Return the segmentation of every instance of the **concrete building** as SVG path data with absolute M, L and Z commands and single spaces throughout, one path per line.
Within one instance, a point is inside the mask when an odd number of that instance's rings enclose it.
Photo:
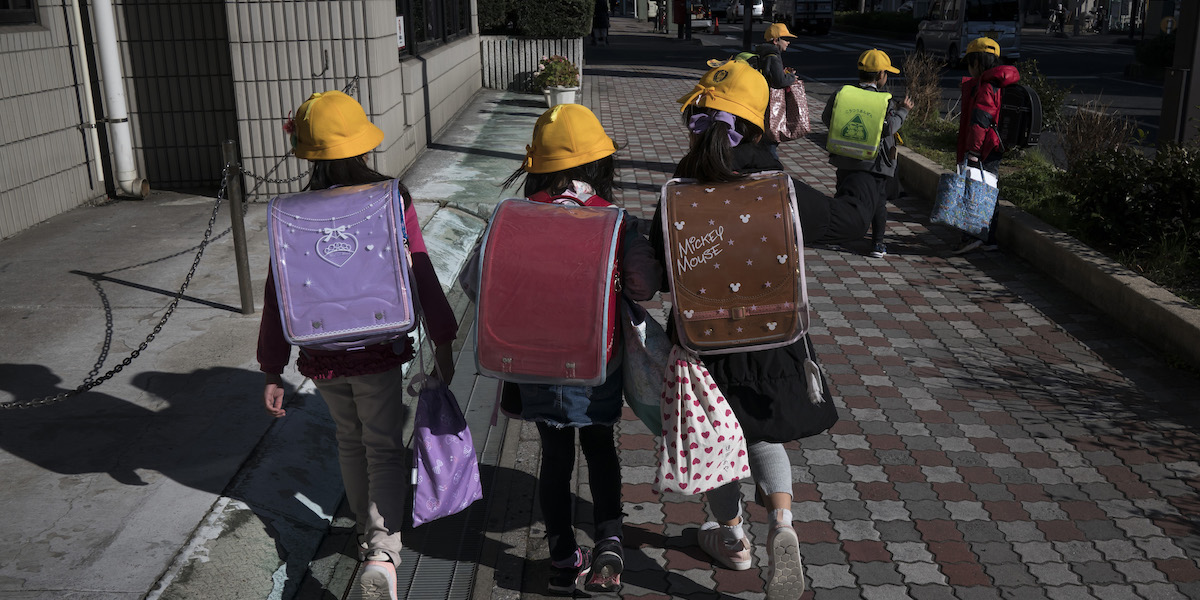
M 140 196 L 150 187 L 166 190 L 216 189 L 222 177 L 221 142 L 236 139 L 244 169 L 276 179 L 295 177 L 307 168 L 306 162 L 287 157 L 291 141 L 281 128 L 289 113 L 313 92 L 348 88 L 387 135 L 381 149 L 371 155 L 377 171 L 401 174 L 481 87 L 481 53 L 475 0 L 173 0 L 167 3 L 133 0 L 15 0 L 0 4 L 0 212 L 0 238 L 8 237 L 51 217 L 107 195 Z M 259 196 L 300 189 L 300 183 L 266 183 L 256 189 Z

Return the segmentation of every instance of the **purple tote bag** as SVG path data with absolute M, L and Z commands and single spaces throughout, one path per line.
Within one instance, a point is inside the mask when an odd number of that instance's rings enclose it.
M 460 512 L 482 497 L 482 488 L 472 436 L 454 394 L 438 378 L 426 377 L 422 383 L 415 416 L 414 447 L 414 469 L 415 484 L 413 500 L 413 527 L 419 526 L 430 521 Z

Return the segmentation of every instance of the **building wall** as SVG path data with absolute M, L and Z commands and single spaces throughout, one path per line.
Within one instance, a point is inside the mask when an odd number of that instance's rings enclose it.
M 400 58 L 397 47 L 395 0 L 296 1 L 292 0 L 114 0 L 114 9 L 137 166 L 153 189 L 216 191 L 223 167 L 219 146 L 224 139 L 236 139 L 244 169 L 272 179 L 293 179 L 307 170 L 308 163 L 288 156 L 291 141 L 281 128 L 289 113 L 313 92 L 347 88 L 363 105 L 371 119 L 385 131 L 385 141 L 370 158 L 381 173 L 401 174 L 481 88 L 479 36 L 469 35 L 415 57 Z M 38 0 L 41 21 L 37 26 L 0 27 L 0 154 L 0 238 L 7 237 L 105 194 L 101 170 L 90 136 L 79 125 L 88 121 L 83 55 L 78 49 L 70 0 Z M 277 193 L 299 190 L 304 182 L 262 183 L 250 177 L 246 182 L 252 200 L 264 200 Z
M 4 238 L 104 194 L 104 187 L 89 168 L 89 161 L 95 158 L 87 137 L 79 125 L 88 119 L 80 107 L 84 101 L 76 79 L 82 80 L 82 74 L 72 70 L 73 54 L 79 43 L 73 29 L 74 21 L 70 11 L 64 12 L 64 0 L 48 1 L 39 1 L 39 25 L 0 28 L 0 120 L 0 238 Z
M 307 171 L 308 162 L 287 157 L 291 140 L 280 130 L 285 118 L 313 92 L 346 88 L 364 107 L 370 119 L 384 130 L 386 140 L 371 157 L 378 171 L 398 175 L 413 162 L 431 136 L 436 136 L 480 88 L 479 37 L 472 35 L 425 53 L 422 57 L 399 59 L 396 31 L 396 13 L 394 0 L 342 0 L 338 2 L 296 2 L 292 0 L 239 0 L 226 3 L 242 163 L 248 171 L 275 179 L 291 179 Z M 302 182 L 266 183 L 250 178 L 246 187 L 262 197 L 300 189 Z
M 131 122 L 135 159 L 139 175 L 148 180 L 152 188 L 178 190 L 213 188 L 218 183 L 222 169 L 220 142 L 236 136 L 237 118 L 233 96 L 228 29 L 223 0 L 113 0 L 118 46 L 122 53 L 122 72 Z

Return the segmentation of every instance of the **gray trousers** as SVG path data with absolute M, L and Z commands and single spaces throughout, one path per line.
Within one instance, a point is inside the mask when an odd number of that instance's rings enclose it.
M 404 401 L 403 370 L 399 366 L 383 373 L 315 381 L 335 423 L 340 467 L 348 501 L 368 550 L 383 550 L 398 566 L 401 547 L 401 529 L 409 518 L 406 510 L 406 499 L 410 489 L 410 476 L 404 437 L 406 421 L 410 418 L 410 412 Z

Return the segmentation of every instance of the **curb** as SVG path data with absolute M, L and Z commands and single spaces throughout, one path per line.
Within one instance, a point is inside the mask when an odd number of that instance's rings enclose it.
M 1182 359 L 1194 367 L 1200 368 L 1200 310 L 1156 284 L 1006 201 L 1001 200 L 998 205 L 997 236 L 1004 249 L 1029 262 L 1090 303 L 1150 346 L 1168 355 Z M 948 171 L 932 161 L 907 148 L 900 147 L 898 176 L 906 189 L 932 205 L 939 177 Z

